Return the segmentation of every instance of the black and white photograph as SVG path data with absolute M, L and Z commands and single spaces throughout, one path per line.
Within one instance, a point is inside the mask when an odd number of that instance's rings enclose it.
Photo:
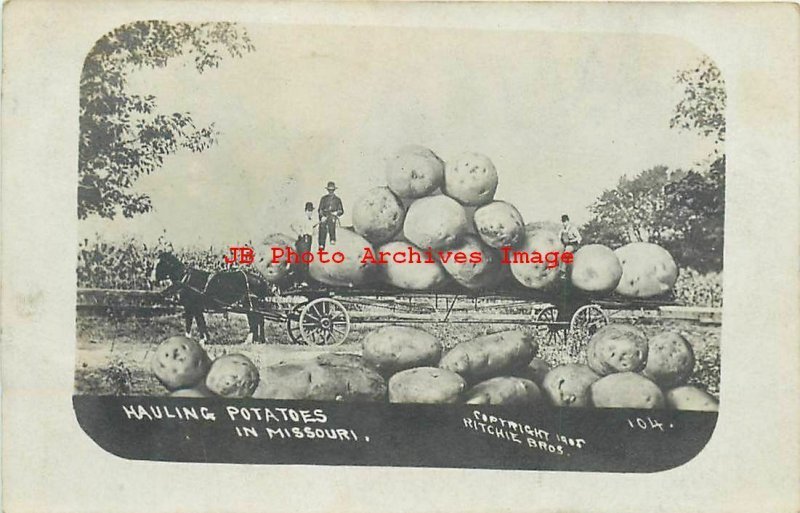
M 793 4 L 585 2 L 256 2 L 13 0 L 0 10 L 3 37 L 0 124 L 0 407 L 3 511 L 11 513 L 268 512 L 307 513 L 590 513 L 796 513 L 800 507 L 800 316 L 800 217 L 800 24 Z
M 713 432 L 719 398 L 725 195 L 725 80 L 714 61 L 687 43 L 656 36 L 443 30 L 265 26 L 223 22 L 183 23 L 143 20 L 124 25 L 100 37 L 87 55 L 81 75 L 78 203 L 76 396 L 225 398 L 233 436 L 302 443 L 339 442 L 343 462 L 374 459 L 349 448 L 372 438 L 386 464 L 481 466 L 480 456 L 390 455 L 394 428 L 377 421 L 369 434 L 332 422 L 329 410 L 304 406 L 289 417 L 243 399 L 272 400 L 292 409 L 294 402 L 384 403 L 379 416 L 401 411 L 385 404 L 435 404 L 440 415 L 425 421 L 458 433 L 460 445 L 502 445 L 521 454 L 511 465 L 523 468 L 656 470 L 690 459 Z M 116 408 L 126 422 L 196 415 L 195 409 L 142 402 Z M 650 431 L 666 432 L 665 453 L 639 453 L 635 437 Z M 621 453 L 597 447 L 611 443 L 614 422 L 628 447 Z M 553 432 L 551 420 L 568 415 L 567 432 Z M 691 422 L 700 422 L 692 438 L 686 436 Z

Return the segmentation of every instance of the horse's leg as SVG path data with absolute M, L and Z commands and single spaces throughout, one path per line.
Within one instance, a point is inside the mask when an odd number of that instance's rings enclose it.
M 194 313 L 191 309 L 184 305 L 183 317 L 184 315 L 185 333 L 186 337 L 191 337 L 191 330 L 194 317 Z
M 247 317 L 249 329 L 249 332 L 247 337 L 245 343 L 253 343 L 258 341 L 258 318 L 257 314 L 251 313 L 247 313 Z
M 195 318 L 197 322 L 202 343 L 208 343 L 209 339 L 209 334 L 207 326 L 205 321 L 204 314 L 202 309 L 195 311 Z

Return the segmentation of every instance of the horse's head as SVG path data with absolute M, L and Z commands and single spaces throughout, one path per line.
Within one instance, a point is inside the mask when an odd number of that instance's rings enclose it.
M 173 281 L 179 281 L 186 267 L 181 263 L 179 259 L 169 252 L 160 252 L 157 257 L 152 267 L 151 280 L 156 283 L 169 279 Z

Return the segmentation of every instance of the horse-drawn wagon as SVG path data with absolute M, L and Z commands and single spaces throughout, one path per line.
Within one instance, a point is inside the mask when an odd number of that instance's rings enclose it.
M 423 324 L 438 323 L 471 324 L 481 323 L 527 325 L 535 329 L 542 344 L 556 344 L 569 347 L 570 352 L 577 353 L 596 330 L 606 325 L 617 311 L 654 309 L 672 303 L 671 299 L 653 300 L 632 300 L 628 298 L 596 298 L 581 294 L 564 281 L 563 286 L 552 291 L 545 292 L 516 287 L 479 294 L 469 291 L 456 289 L 419 292 L 385 288 L 365 289 L 331 288 L 314 285 L 287 289 L 280 294 L 255 302 L 253 308 L 231 307 L 229 311 L 261 315 L 266 320 L 283 323 L 292 342 L 313 345 L 338 345 L 347 340 L 353 323 L 380 323 Z

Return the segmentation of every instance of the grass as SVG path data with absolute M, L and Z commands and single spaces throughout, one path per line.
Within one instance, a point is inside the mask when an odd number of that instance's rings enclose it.
M 150 359 L 156 346 L 167 337 L 184 333 L 181 315 L 166 315 L 150 317 L 120 317 L 116 318 L 77 316 L 77 360 L 75 380 L 75 390 L 77 394 L 164 395 L 168 393 L 149 371 Z M 359 353 L 361 337 L 382 325 L 375 323 L 354 323 L 345 345 L 323 348 L 292 344 L 282 324 L 266 322 L 267 344 L 244 344 L 248 330 L 245 316 L 215 314 L 206 316 L 213 339 L 206 349 L 213 358 L 229 353 L 244 353 L 260 368 L 284 362 L 307 360 L 325 351 Z M 692 344 L 696 358 L 695 372 L 689 383 L 700 385 L 718 398 L 720 369 L 720 326 L 699 324 L 688 321 L 651 321 L 638 324 L 649 337 L 665 329 L 679 332 Z M 471 324 L 441 323 L 414 324 L 428 331 L 441 340 L 446 349 L 481 335 L 511 329 L 521 329 L 532 333 L 539 342 L 538 355 L 553 366 L 571 361 L 583 363 L 586 356 L 570 357 L 565 347 L 548 345 L 537 333 L 541 331 L 531 326 L 487 323 Z

